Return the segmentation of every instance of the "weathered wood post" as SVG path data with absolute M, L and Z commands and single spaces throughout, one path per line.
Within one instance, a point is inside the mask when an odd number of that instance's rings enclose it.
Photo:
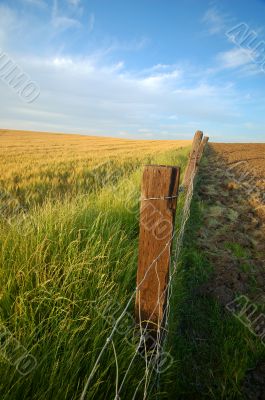
M 147 328 L 149 334 L 155 337 L 163 323 L 163 316 L 166 303 L 172 239 L 173 233 L 179 183 L 180 171 L 179 167 L 156 165 L 145 166 L 143 175 L 141 192 L 142 196 L 141 202 L 140 217 L 139 256 L 138 262 L 137 285 L 135 312 L 136 321 L 140 324 L 143 329 Z
M 198 165 L 201 159 L 205 148 L 209 140 L 209 137 L 208 136 L 204 136 L 202 140 L 198 150 L 197 161 L 197 165 Z
M 189 158 L 189 161 L 186 169 L 185 172 L 183 180 L 183 185 L 185 188 L 189 187 L 190 182 L 192 178 L 193 173 L 196 168 L 197 162 L 197 158 L 199 149 L 202 139 L 203 135 L 203 131 L 196 131 L 196 132 L 194 136 L 192 147 Z

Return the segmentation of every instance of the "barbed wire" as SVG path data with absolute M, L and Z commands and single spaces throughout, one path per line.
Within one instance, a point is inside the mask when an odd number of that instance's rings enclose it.
M 120 395 L 133 364 L 140 350 L 144 345 L 145 372 L 143 377 L 138 384 L 136 388 L 132 399 L 135 399 L 139 388 L 144 384 L 143 400 L 147 399 L 148 391 L 155 370 L 157 373 L 157 379 L 153 381 L 152 389 L 155 384 L 159 384 L 160 379 L 159 366 L 158 366 L 161 355 L 166 345 L 167 335 L 166 336 L 170 311 L 170 300 L 172 296 L 172 284 L 174 275 L 177 271 L 177 267 L 181 251 L 186 225 L 190 215 L 190 209 L 194 188 L 194 179 L 196 174 L 197 166 L 195 163 L 191 176 L 190 183 L 186 191 L 185 202 L 183 207 L 183 211 L 179 230 L 174 229 L 170 238 L 160 253 L 152 262 L 146 270 L 143 278 L 132 293 L 119 317 L 115 321 L 114 325 L 101 350 L 87 379 L 81 395 L 80 400 L 84 400 L 89 386 L 96 372 L 101 359 L 109 344 L 112 343 L 116 368 L 115 395 L 114 400 L 121 400 Z M 139 303 L 139 319 L 140 337 L 139 342 L 125 372 L 123 379 L 119 386 L 119 370 L 118 359 L 115 346 L 113 341 L 113 337 L 117 330 L 119 324 L 126 314 L 129 307 L 152 267 L 154 266 L 159 286 L 160 282 L 157 270 L 157 262 L 167 249 L 170 251 L 172 242 L 175 238 L 174 252 L 170 266 L 169 279 L 166 287 L 158 298 L 152 314 L 148 317 L 150 322 L 154 313 L 162 298 L 166 295 L 166 306 L 163 311 L 162 319 L 163 323 L 163 329 L 161 329 L 161 323 L 158 327 L 155 346 L 151 354 L 148 354 L 146 343 L 146 334 L 148 331 L 148 322 L 146 326 L 143 330 L 140 308 L 140 300 Z M 153 200 L 170 200 L 178 197 L 178 193 L 176 196 L 162 197 L 141 199 L 142 201 Z M 182 186 L 180 192 L 184 191 Z
M 115 333 L 120 322 L 126 314 L 129 307 L 137 292 L 147 276 L 148 273 L 152 267 L 158 260 L 165 251 L 171 244 L 172 239 L 173 235 L 168 241 L 161 252 L 159 254 L 152 262 L 149 266 L 145 272 L 143 279 L 142 279 L 133 292 L 119 317 L 118 317 L 110 334 L 102 348 L 90 374 L 88 378 L 80 398 L 80 400 L 84 400 L 89 385 L 95 374 L 98 365 L 103 355 L 103 354 L 111 341 Z
M 176 239 L 174 251 L 171 264 L 173 264 L 173 268 L 170 268 L 169 280 L 167 285 L 160 297 L 162 297 L 167 294 L 166 306 L 163 311 L 162 321 L 164 321 L 163 325 L 163 330 L 164 334 L 161 334 L 161 325 L 159 328 L 157 334 L 158 339 L 156 346 L 156 359 L 158 364 L 166 346 L 167 338 L 166 331 L 167 333 L 168 322 L 170 311 L 170 301 L 172 294 L 172 286 L 173 278 L 177 271 L 177 267 L 180 255 L 184 237 L 186 225 L 189 219 L 190 215 L 190 208 L 194 190 L 194 180 L 196 175 L 197 167 L 195 164 L 191 176 L 190 183 L 187 189 L 186 194 L 180 226 L 178 232 L 178 236 L 174 235 L 172 236 L 172 240 L 176 237 Z M 153 382 L 152 388 L 155 384 L 159 387 L 160 377 L 160 373 L 158 372 L 156 381 Z M 155 372 L 154 371 L 159 371 L 159 368 L 152 368 L 151 373 Z

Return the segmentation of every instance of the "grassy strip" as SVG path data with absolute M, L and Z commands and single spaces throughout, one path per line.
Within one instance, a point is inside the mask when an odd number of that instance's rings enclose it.
M 199 249 L 196 240 L 196 233 L 202 225 L 202 217 L 204 209 L 204 205 L 195 193 L 191 209 L 191 215 L 185 235 L 184 246 L 182 253 L 177 276 L 174 282 L 169 338 L 168 346 L 174 358 L 174 363 L 168 372 L 162 376 L 161 392 L 156 398 L 163 399 L 243 399 L 242 384 L 247 370 L 253 368 L 256 364 L 265 354 L 261 340 L 257 338 L 237 319 L 203 291 L 202 286 L 210 278 L 213 268 L 207 260 L 207 252 L 202 253 Z
M 26 219 L 15 221 L 11 226 L 2 220 L 0 226 L 0 241 L 2 249 L 0 264 L 0 323 L 37 359 L 37 367 L 26 376 L 20 375 L 15 367 L 17 357 L 5 343 L 1 341 L 0 364 L 1 381 L 0 386 L 0 396 L 2 400 L 17 399 L 45 400 L 50 399 L 78 399 L 87 378 L 101 349 L 110 333 L 114 322 L 119 315 L 135 288 L 138 245 L 138 208 L 139 190 L 142 167 L 122 177 L 114 185 L 110 182 L 102 189 L 98 189 L 90 194 L 55 203 L 47 202 L 40 207 L 32 208 Z M 88 399 L 103 399 L 115 397 L 116 370 L 114 348 L 118 358 L 120 384 L 135 350 L 136 338 L 134 338 L 129 314 L 113 340 L 114 349 L 111 343 L 104 354 L 87 394 Z M 145 371 L 145 361 L 137 355 L 121 393 L 122 398 L 132 398 L 136 388 Z M 158 163 L 185 165 L 188 149 L 168 152 L 151 160 Z M 142 386 L 136 398 L 142 398 Z

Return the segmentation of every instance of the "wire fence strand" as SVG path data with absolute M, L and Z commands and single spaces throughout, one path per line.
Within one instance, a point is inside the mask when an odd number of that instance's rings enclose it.
M 146 270 L 143 278 L 137 286 L 128 300 L 123 310 L 115 322 L 113 327 L 100 352 L 87 379 L 81 395 L 80 400 L 85 400 L 88 388 L 96 373 L 103 355 L 110 343 L 112 344 L 116 367 L 115 400 L 121 399 L 121 393 L 134 362 L 139 354 L 140 349 L 144 347 L 145 369 L 144 375 L 135 389 L 133 399 L 135 399 L 141 386 L 144 385 L 143 400 L 147 399 L 150 392 L 150 385 L 152 390 L 155 385 L 159 385 L 160 380 L 159 363 L 161 359 L 161 355 L 165 348 L 167 341 L 167 334 L 170 311 L 170 302 L 172 295 L 172 288 L 173 278 L 176 273 L 183 243 L 186 226 L 190 216 L 190 208 L 194 190 L 194 182 L 197 166 L 195 165 L 192 172 L 189 186 L 186 190 L 185 200 L 179 230 L 174 229 L 171 237 L 157 257 L 152 262 Z M 156 308 L 160 303 L 162 296 L 166 295 L 166 305 L 163 311 L 163 327 L 158 326 L 156 344 L 150 355 L 147 350 L 145 338 L 148 330 L 148 323 L 143 330 L 140 309 L 139 312 L 139 318 L 140 338 L 138 344 L 121 381 L 119 378 L 119 371 L 118 358 L 113 340 L 115 334 L 120 323 L 125 316 L 136 294 L 139 290 L 147 275 L 151 268 L 155 268 L 156 274 L 157 272 L 157 262 L 167 249 L 169 249 L 173 240 L 174 242 L 174 249 L 171 259 L 168 283 L 161 296 L 158 296 L 157 303 L 152 314 L 148 317 L 151 319 Z M 142 199 L 142 201 L 151 200 L 170 200 L 178 196 L 171 196 L 169 197 Z M 156 372 L 156 379 L 152 379 L 154 372 Z M 157 274 L 158 281 L 159 283 L 159 278 Z

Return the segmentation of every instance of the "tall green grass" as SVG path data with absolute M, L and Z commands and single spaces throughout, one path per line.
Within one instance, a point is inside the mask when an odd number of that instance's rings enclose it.
M 138 204 L 142 166 L 138 164 L 137 168 L 121 174 L 119 178 L 92 187 L 88 194 L 66 198 L 62 201 L 47 201 L 40 205 L 32 206 L 24 217 L 18 215 L 10 224 L 3 218 L 0 224 L 1 262 L 0 275 L 0 323 L 37 359 L 37 367 L 25 376 L 20 375 L 13 365 L 0 355 L 0 397 L 2 400 L 19 399 L 43 400 L 52 399 L 78 399 L 100 351 L 113 327 L 113 321 L 117 318 L 135 289 L 137 262 L 138 236 Z M 116 368 L 114 349 L 117 355 L 120 383 L 135 352 L 136 339 L 131 327 L 125 335 L 116 333 L 113 338 L 113 344 L 108 345 L 87 392 L 86 399 L 111 399 L 115 397 Z M 121 398 L 131 399 L 140 380 L 145 374 L 145 362 L 138 354 L 131 368 L 121 394 Z M 188 149 L 167 152 L 155 158 L 144 161 L 185 166 Z M 135 399 L 141 398 L 144 389 L 141 385 Z M 0 339 L 0 354 L 4 344 Z M 129 310 L 133 314 L 133 303 Z

